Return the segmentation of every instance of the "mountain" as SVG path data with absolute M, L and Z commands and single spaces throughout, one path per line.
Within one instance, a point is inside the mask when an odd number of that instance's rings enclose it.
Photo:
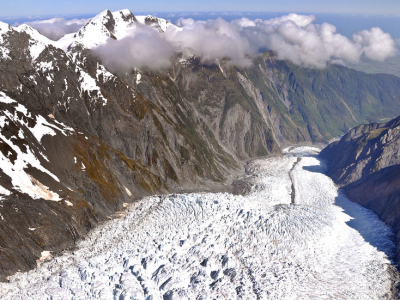
M 155 29 L 161 33 L 166 31 L 166 29 L 170 26 L 176 27 L 164 19 L 151 16 L 141 16 L 135 17 L 128 9 L 114 12 L 106 10 L 97 15 L 81 28 L 78 32 L 66 35 L 56 42 L 59 47 L 65 50 L 72 46 L 74 43 L 78 43 L 89 49 L 91 49 L 99 45 L 106 43 L 109 38 L 114 39 L 122 39 L 130 34 L 130 32 L 136 28 L 134 27 L 147 26 Z
M 1 199 L 0 212 L 0 279 L 5 280 L 8 275 L 33 268 L 43 251 L 59 252 L 70 247 L 89 230 L 134 200 L 146 195 L 187 190 L 200 190 L 229 183 L 229 177 L 241 169 L 241 161 L 256 157 L 281 154 L 281 146 L 304 142 L 326 142 L 359 123 L 393 117 L 400 113 L 400 78 L 388 75 L 369 75 L 339 66 L 332 65 L 323 70 L 304 69 L 289 62 L 276 60 L 273 53 L 267 52 L 255 59 L 251 67 L 243 68 L 232 66 L 227 59 L 207 65 L 191 54 L 178 53 L 172 58 L 170 67 L 157 71 L 133 68 L 128 72 L 108 70 L 93 49 L 112 39 L 122 39 L 138 28 L 150 28 L 160 35 L 169 30 L 180 30 L 166 21 L 155 17 L 136 17 L 128 10 L 113 12 L 107 10 L 90 20 L 76 33 L 68 35 L 57 41 L 51 41 L 26 24 L 14 28 L 0 22 L 0 194 Z
M 396 75 L 396 76 L 400 76 L 400 58 L 397 54 L 396 56 L 392 57 L 389 58 L 384 61 L 375 61 L 369 60 L 365 58 L 362 58 L 361 61 L 356 64 L 349 64 L 348 67 L 360 71 L 367 73 L 374 74 L 382 73 Z
M 400 153 L 400 116 L 386 123 L 377 123 L 362 125 L 352 129 L 338 141 L 331 144 L 320 153 L 321 157 L 326 158 L 329 162 L 328 173 L 336 183 L 343 187 L 344 191 L 350 199 L 372 210 L 385 222 L 393 228 L 396 234 L 397 248 L 397 261 L 400 260 Z

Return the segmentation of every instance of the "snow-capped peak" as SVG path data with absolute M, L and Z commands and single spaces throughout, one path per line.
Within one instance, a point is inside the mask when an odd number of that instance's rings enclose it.
M 128 9 L 124 9 L 124 10 L 117 11 L 112 13 L 115 23 L 114 30 L 114 34 L 117 39 L 120 39 L 126 36 L 128 31 L 137 20 L 133 14 Z
M 127 9 L 112 12 L 106 10 L 100 13 L 90 20 L 75 34 L 69 34 L 60 39 L 57 43 L 60 48 L 67 50 L 69 46 L 75 42 L 77 42 L 87 48 L 91 49 L 107 42 L 108 39 L 121 39 L 127 37 L 136 24 L 142 24 L 153 28 L 161 32 L 165 32 L 167 28 L 174 25 L 164 19 L 155 17 L 150 15 L 146 16 L 134 16 L 132 12 Z
M 139 23 L 152 27 L 156 29 L 160 32 L 165 32 L 169 26 L 174 26 L 175 28 L 175 25 L 164 19 L 156 17 L 151 15 L 146 15 L 148 16 L 137 16 L 136 18 Z
M 87 48 L 93 48 L 106 42 L 109 38 L 118 39 L 125 37 L 129 28 L 130 28 L 132 24 L 136 22 L 136 17 L 127 9 L 111 12 L 108 10 L 103 11 L 90 20 L 75 34 L 70 34 L 63 37 L 58 42 L 61 48 L 65 49 L 74 42 L 78 42 Z
M 92 23 L 97 23 L 97 21 L 104 21 L 102 20 L 111 14 L 112 13 L 108 10 L 105 10 L 101 12 L 97 15 L 91 19 L 89 20 L 87 24 Z
M 136 19 L 132 12 L 131 11 L 127 9 L 123 9 L 123 10 L 116 11 L 112 13 L 113 16 L 116 22 L 120 19 L 125 22 L 132 23 L 136 21 Z
M 10 24 L 4 23 L 0 21 L 0 43 L 3 43 L 3 35 L 10 31 L 12 31 L 12 27 L 9 25 Z
M 83 45 L 88 48 L 92 48 L 98 45 L 106 42 L 108 38 L 116 38 L 113 34 L 115 22 L 113 16 L 109 10 L 105 10 L 88 21 L 77 33 L 74 37 L 76 41 L 80 42 Z
M 32 60 L 36 60 L 36 59 L 45 48 L 50 45 L 56 46 L 56 43 L 53 41 L 44 36 L 39 32 L 37 30 L 26 24 L 23 24 L 19 26 L 13 28 L 20 33 L 24 32 L 30 36 L 30 43 L 29 47 L 30 53 Z
M 2 34 L 11 30 L 12 30 L 12 27 L 8 24 L 0 21 L 0 30 L 1 34 Z
M 30 26 L 26 24 L 23 24 L 13 28 L 19 32 L 24 32 L 28 34 L 34 39 L 39 40 L 44 43 L 51 44 L 53 43 L 53 41 L 44 36 L 38 31 Z

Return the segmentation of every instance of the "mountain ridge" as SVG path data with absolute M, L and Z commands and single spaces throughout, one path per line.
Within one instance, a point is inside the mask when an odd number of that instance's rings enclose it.
M 170 67 L 156 71 L 143 68 L 131 68 L 130 72 L 109 71 L 92 50 L 77 42 L 58 44 L 43 37 L 36 38 L 37 32 L 26 26 L 15 29 L 0 22 L 0 92 L 2 96 L 0 116 L 0 158 L 2 163 L 12 165 L 18 160 L 24 166 L 18 169 L 21 175 L 30 178 L 28 186 L 13 184 L 13 175 L 0 167 L 0 191 L 2 200 L 0 227 L 1 236 L 0 245 L 8 251 L 0 253 L 0 280 L 19 270 L 24 271 L 34 268 L 43 251 L 58 252 L 70 247 L 90 229 L 128 203 L 146 195 L 179 191 L 183 187 L 191 188 L 228 182 L 229 176 L 240 169 L 241 161 L 257 157 L 280 154 L 282 146 L 303 142 L 326 142 L 360 122 L 400 114 L 399 78 L 368 75 L 338 66 L 331 66 L 324 70 L 304 69 L 289 62 L 276 60 L 272 52 L 267 52 L 255 59 L 251 67 L 241 68 L 231 65 L 228 60 L 221 60 L 212 64 L 205 64 L 196 56 L 178 53 L 172 58 Z M 139 26 L 150 26 L 158 35 L 166 23 L 149 17 Z M 40 139 L 36 139 L 32 131 L 40 123 L 44 130 Z M 116 17 L 106 10 L 99 18 L 106 16 L 111 23 Z M 134 19 L 125 11 L 128 21 Z M 391 110 L 382 109 L 383 105 L 390 106 Z M 352 91 L 358 85 L 360 90 Z

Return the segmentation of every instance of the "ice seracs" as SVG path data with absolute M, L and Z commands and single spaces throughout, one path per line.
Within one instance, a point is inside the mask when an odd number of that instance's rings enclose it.
M 246 191 L 245 196 L 222 193 L 201 193 L 147 197 L 131 205 L 126 214 L 101 226 L 89 234 L 74 253 L 69 252 L 41 265 L 38 269 L 11 277 L 9 283 L 0 285 L 0 297 L 7 299 L 25 298 L 30 299 L 307 299 L 382 299 L 390 293 L 391 283 L 388 255 L 393 255 L 394 248 L 392 231 L 371 212 L 350 201 L 338 191 L 331 180 L 320 172 L 325 166 L 311 154 L 318 149 L 301 148 L 287 150 L 288 156 L 254 161 L 248 167 L 248 174 L 243 180 L 242 185 Z M 288 173 L 295 163 L 293 175 L 298 196 L 296 205 L 290 204 L 290 179 Z M 298 163 L 296 153 L 303 155 Z

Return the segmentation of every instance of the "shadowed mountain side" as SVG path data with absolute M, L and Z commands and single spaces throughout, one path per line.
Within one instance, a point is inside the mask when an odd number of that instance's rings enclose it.
M 397 262 L 400 258 L 400 254 L 399 250 L 400 246 L 400 212 L 399 208 L 400 200 L 400 158 L 399 153 L 400 145 L 400 118 L 396 118 L 386 123 L 378 123 L 363 125 L 357 127 L 351 130 L 337 142 L 331 144 L 321 151 L 321 157 L 326 158 L 328 162 L 328 175 L 338 184 L 343 187 L 343 190 L 350 199 L 372 210 L 384 221 L 393 228 L 397 236 L 397 254 L 396 256 Z
M 396 233 L 396 240 L 400 241 L 400 165 L 393 165 L 395 166 L 388 167 L 354 182 L 344 187 L 345 194 L 353 201 L 356 202 L 373 211 L 387 224 L 391 226 Z M 398 262 L 400 259 L 399 242 L 398 244 L 396 257 Z

